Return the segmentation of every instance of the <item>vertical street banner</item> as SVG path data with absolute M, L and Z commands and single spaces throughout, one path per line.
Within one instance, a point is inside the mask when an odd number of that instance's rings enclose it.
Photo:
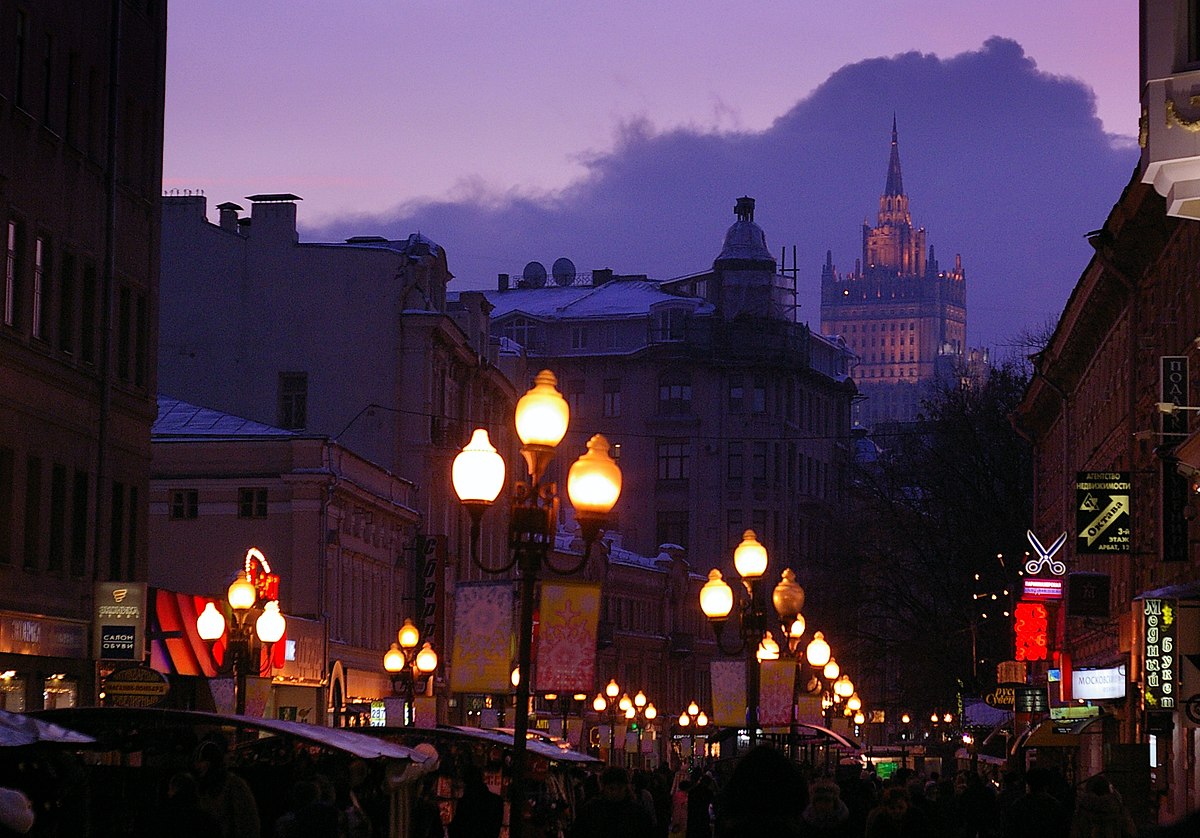
M 538 635 L 534 669 L 536 688 L 539 692 L 588 693 L 596 683 L 595 654 L 601 599 L 601 584 L 587 582 L 542 582 L 540 595 Z
M 1172 711 L 1176 708 L 1177 666 L 1176 601 L 1160 599 L 1145 599 L 1143 603 L 1144 635 L 1143 660 L 1144 697 L 1146 710 L 1163 710 Z
M 1189 392 L 1189 360 L 1187 356 L 1160 356 L 1160 402 L 1173 404 L 1181 407 L 1190 405 Z M 1172 414 L 1161 414 L 1162 430 L 1163 435 L 1172 435 L 1185 436 L 1188 432 L 1188 411 L 1177 411 Z
M 513 635 L 514 596 L 511 581 L 497 582 L 461 583 L 455 589 L 454 629 L 449 682 L 451 692 L 484 693 L 506 693 L 510 691 L 515 642 Z
M 416 555 L 414 565 L 418 595 L 419 616 L 417 624 L 422 638 L 431 642 L 436 650 L 442 637 L 443 583 L 447 549 L 445 536 L 417 534 L 415 541 Z
M 794 659 L 763 660 L 760 665 L 760 687 L 759 722 L 762 727 L 786 727 L 791 725 L 796 671 L 796 664 Z
M 712 723 L 718 726 L 740 728 L 745 726 L 746 710 L 746 674 L 744 661 L 713 661 L 710 665 L 713 711 Z
M 1131 552 L 1131 472 L 1078 472 L 1076 487 L 1076 554 L 1127 554 Z

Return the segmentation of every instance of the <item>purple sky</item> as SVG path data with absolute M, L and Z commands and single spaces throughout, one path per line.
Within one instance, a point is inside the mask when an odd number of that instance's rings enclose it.
M 1041 71 L 1080 79 L 1094 89 L 1104 130 L 1133 137 L 1137 118 L 1137 3 L 1132 0 L 947 0 L 804 2 L 772 0 L 614 0 L 586 3 L 573 0 L 360 0 L 335 7 L 322 0 L 251 0 L 233 5 L 215 0 L 185 0 L 171 3 L 165 156 L 165 189 L 203 189 L 216 202 L 259 192 L 294 192 L 306 198 L 301 218 L 312 225 L 350 213 L 372 213 L 421 200 L 546 194 L 586 175 L 586 161 L 613 148 L 622 125 L 644 119 L 656 133 L 682 127 L 703 132 L 762 132 L 842 65 L 915 49 L 945 58 L 978 49 L 989 36 L 1000 35 L 1019 42 Z

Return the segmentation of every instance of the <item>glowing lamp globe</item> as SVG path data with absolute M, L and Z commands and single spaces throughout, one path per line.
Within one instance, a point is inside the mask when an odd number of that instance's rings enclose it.
M 700 710 L 699 705 L 694 701 L 689 703 L 686 711 L 690 716 L 694 716 L 698 714 Z
M 595 712 L 601 713 L 607 709 L 607 702 L 602 694 L 598 693 L 593 700 L 592 705 Z
M 401 628 L 398 632 L 398 643 L 402 649 L 415 649 L 419 642 L 419 631 L 416 627 L 411 618 L 406 618 Z
M 637 694 L 634 696 L 633 701 L 634 705 L 639 709 L 647 705 L 648 700 L 643 691 L 639 690 Z
M 834 693 L 841 698 L 846 699 L 853 695 L 855 689 L 853 683 L 849 677 L 843 674 L 834 684 Z
M 860 725 L 865 722 L 865 715 L 860 711 L 856 712 L 853 718 L 854 723 Z
M 227 596 L 230 607 L 236 611 L 244 611 L 252 608 L 257 599 L 257 591 L 249 579 L 247 573 L 243 570 L 238 573 L 237 577 L 227 590 Z
M 519 667 L 515 667 L 512 671 L 510 677 L 510 681 L 513 687 L 517 687 L 520 683 L 520 679 L 521 675 L 520 672 Z
M 570 468 L 567 481 L 568 496 L 577 515 L 607 516 L 619 498 L 622 486 L 622 477 L 620 469 L 610 455 L 610 446 L 604 435 L 596 434 L 587 443 L 587 451 Z
M 569 421 L 569 406 L 557 388 L 557 380 L 552 371 L 542 370 L 535 378 L 534 386 L 518 401 L 515 413 L 516 432 L 524 445 L 555 449 L 565 435 Z
M 904 724 L 909 724 L 911 720 L 909 713 L 904 713 L 901 717 L 901 722 Z
M 791 624 L 789 628 L 788 635 L 789 639 L 794 641 L 800 639 L 803 635 L 806 629 L 806 623 L 802 615 L 797 615 L 795 619 Z
M 197 618 L 197 631 L 202 640 L 211 642 L 217 640 L 224 634 L 226 625 L 224 617 L 217 611 L 214 603 L 210 601 L 206 605 L 202 612 Z
M 654 720 L 657 716 L 657 711 L 653 703 L 649 703 L 646 707 L 644 711 L 644 715 L 647 720 L 650 721 Z
M 474 430 L 471 439 L 455 457 L 452 467 L 452 485 L 461 502 L 489 505 L 499 496 L 505 481 L 505 462 L 490 442 L 486 429 L 479 428 Z
M 831 658 L 831 649 L 828 643 L 824 639 L 823 633 L 818 630 L 806 648 L 806 657 L 810 665 L 814 667 L 823 667 L 828 663 Z
M 939 721 L 939 717 L 937 713 L 935 711 L 932 715 L 931 713 L 930 721 L 935 724 Z
M 610 681 L 605 688 L 605 694 L 610 699 L 615 699 L 620 692 L 620 688 L 615 679 L 610 679 Z
M 703 711 L 697 716 L 696 723 L 698 727 L 704 727 L 708 725 L 709 721 L 707 716 Z
M 618 707 L 621 711 L 627 711 L 633 707 L 633 703 L 628 694 L 626 693 L 621 696 Z
M 830 658 L 823 668 L 823 675 L 827 680 L 834 681 L 840 676 L 840 667 L 834 658 Z
M 682 712 L 678 719 L 679 726 L 683 727 L 687 727 L 690 723 L 690 718 L 686 712 Z
M 850 696 L 847 700 L 847 707 L 852 711 L 857 711 L 861 709 L 861 700 L 856 693 Z
M 766 660 L 778 660 L 780 656 L 780 648 L 770 632 L 767 632 L 761 640 L 756 653 L 757 658 L 760 662 Z
M 709 620 L 722 620 L 728 617 L 733 607 L 733 596 L 732 589 L 723 580 L 720 571 L 716 569 L 712 569 L 709 574 L 709 580 L 705 583 L 700 592 L 700 603 L 703 612 Z
M 417 654 L 415 663 L 418 671 L 424 674 L 432 673 L 437 668 L 438 662 L 438 656 L 428 641 L 426 641 L 421 649 Z
M 636 710 L 631 706 L 625 710 L 624 715 L 626 719 L 634 719 L 636 716 Z
M 393 674 L 401 672 L 405 666 L 405 661 L 403 653 L 397 643 L 392 643 L 389 649 L 385 654 L 383 660 L 383 664 L 386 671 Z
M 267 602 L 262 613 L 256 621 L 255 626 L 257 637 L 264 643 L 276 643 L 283 637 L 286 627 L 286 621 L 280 611 L 278 602 L 273 600 Z
M 765 573 L 768 563 L 767 551 L 757 539 L 754 530 L 747 529 L 744 533 L 742 542 L 734 549 L 734 562 L 735 568 L 741 577 L 748 580 L 757 579 Z

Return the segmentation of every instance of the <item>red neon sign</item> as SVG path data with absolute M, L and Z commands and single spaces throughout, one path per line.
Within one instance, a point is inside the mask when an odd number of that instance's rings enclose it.
M 1015 661 L 1033 661 L 1046 660 L 1048 652 L 1048 611 L 1042 603 L 1022 601 L 1016 605 L 1014 622 L 1015 644 Z
M 245 570 L 249 579 L 255 588 L 260 602 L 274 601 L 278 600 L 280 578 L 277 574 L 273 574 L 266 558 L 262 552 L 256 548 L 252 547 L 247 552 L 245 559 Z

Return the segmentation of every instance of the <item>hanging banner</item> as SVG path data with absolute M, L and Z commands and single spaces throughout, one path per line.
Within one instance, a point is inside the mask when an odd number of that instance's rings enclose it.
M 1147 599 L 1143 601 L 1144 635 L 1144 696 L 1147 710 L 1174 710 L 1176 706 L 1177 669 L 1176 636 L 1176 604 L 1175 600 Z
M 536 689 L 540 692 L 588 693 L 596 683 L 595 666 L 595 651 L 601 599 L 601 584 L 586 582 L 543 582 L 541 586 L 537 645 L 534 672 Z
M 745 726 L 746 704 L 745 661 L 713 661 L 710 665 L 713 711 L 712 722 L 718 726 L 740 728 Z
M 506 693 L 512 690 L 510 677 L 514 658 L 513 617 L 514 599 L 511 582 L 483 582 L 479 583 L 459 583 L 455 591 L 454 628 L 449 677 L 451 692 L 480 693 Z
M 1076 487 L 1076 540 L 1075 553 L 1080 554 L 1122 554 L 1131 552 L 1131 476 L 1129 472 L 1078 472 Z
M 796 668 L 795 661 L 791 659 L 763 660 L 760 665 L 760 685 L 759 722 L 762 727 L 786 727 L 791 724 L 792 716 Z
M 1189 391 L 1189 356 L 1160 356 L 1160 401 L 1178 406 L 1190 406 Z M 1187 436 L 1188 431 L 1188 411 L 1179 410 L 1171 414 L 1161 414 L 1163 435 Z

